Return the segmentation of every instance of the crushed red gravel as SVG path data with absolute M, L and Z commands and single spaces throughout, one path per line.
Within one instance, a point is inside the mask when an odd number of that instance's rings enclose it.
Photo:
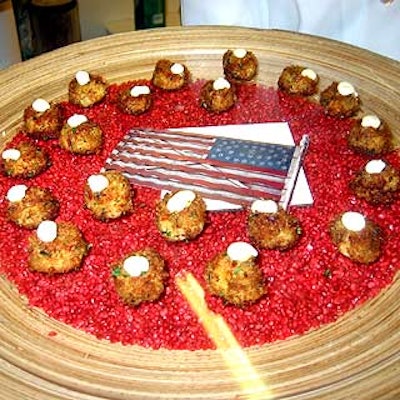
M 95 220 L 83 206 L 83 187 L 88 176 L 100 170 L 109 154 L 128 130 L 134 127 L 147 128 L 164 128 L 278 121 L 288 121 L 297 143 L 303 134 L 310 134 L 311 143 L 305 162 L 305 168 L 315 201 L 314 206 L 292 208 L 292 212 L 301 220 L 305 233 L 298 246 L 284 254 L 277 251 L 260 251 L 260 262 L 268 287 L 268 294 L 257 303 L 243 309 L 224 305 L 221 299 L 205 294 L 210 308 L 224 317 L 242 346 L 258 345 L 300 334 L 332 322 L 345 313 L 377 295 L 392 282 L 399 265 L 400 205 L 398 201 L 390 207 L 372 207 L 351 195 L 347 187 L 348 181 L 367 160 L 347 149 L 345 138 L 353 123 L 352 119 L 341 120 L 325 116 L 320 105 L 299 98 L 295 98 L 258 85 L 246 85 L 238 89 L 238 104 L 226 113 L 212 115 L 198 105 L 198 95 L 202 81 L 176 92 L 164 92 L 154 87 L 154 104 L 149 112 L 139 116 L 123 115 L 117 108 L 115 103 L 119 89 L 133 85 L 133 81 L 111 86 L 106 101 L 83 112 L 103 129 L 105 140 L 104 148 L 98 156 L 76 156 L 59 148 L 57 141 L 37 142 L 51 154 L 52 165 L 49 170 L 30 180 L 0 178 L 0 272 L 13 282 L 30 305 L 41 308 L 51 317 L 103 339 L 153 348 L 182 349 L 192 350 L 214 348 L 212 343 L 174 283 L 174 277 L 183 269 L 192 273 L 204 287 L 203 271 L 206 261 L 233 241 L 248 240 L 246 229 L 246 211 L 210 213 L 205 231 L 198 239 L 188 243 L 168 243 L 159 235 L 154 222 L 154 207 L 159 195 L 159 191 L 134 186 L 134 213 L 120 220 L 106 223 Z M 49 187 L 62 204 L 58 220 L 76 222 L 92 246 L 81 270 L 66 274 L 50 276 L 30 271 L 27 266 L 27 237 L 32 233 L 7 221 L 5 195 L 10 187 L 19 182 Z M 116 294 L 111 277 L 111 266 L 127 253 L 145 247 L 153 247 L 165 258 L 170 275 L 166 293 L 159 301 L 134 308 L 123 304 Z M 328 224 L 335 215 L 346 210 L 360 211 L 381 225 L 386 235 L 385 251 L 379 261 L 371 265 L 358 265 L 338 254 L 328 235 Z M 64 101 L 61 106 L 66 117 L 83 110 Z M 400 167 L 400 155 L 394 152 L 385 158 L 395 166 Z M 27 139 L 21 131 L 12 143 Z

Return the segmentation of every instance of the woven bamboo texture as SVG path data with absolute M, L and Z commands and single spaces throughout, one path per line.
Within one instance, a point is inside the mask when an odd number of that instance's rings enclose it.
M 135 346 L 123 346 L 102 341 L 49 318 L 39 310 L 28 307 L 27 303 L 4 277 L 0 277 L 0 399 L 72 399 L 88 400 L 111 399 L 271 399 L 400 399 L 400 324 L 399 279 L 376 298 L 332 324 L 299 337 L 230 354 L 231 368 L 225 362 L 227 354 L 220 351 L 156 351 Z M 156 60 L 165 57 L 186 63 L 194 77 L 213 78 L 221 74 L 221 55 L 229 48 L 249 48 L 256 54 L 260 64 L 258 82 L 274 86 L 283 67 L 292 63 L 300 63 L 316 70 L 322 78 L 321 88 L 333 80 L 349 80 L 356 86 L 363 101 L 363 109 L 373 111 L 389 122 L 396 136 L 400 137 L 400 63 L 351 46 L 321 38 L 279 31 L 267 31 L 243 28 L 193 27 L 124 33 L 72 45 L 19 64 L 0 72 L 0 148 L 15 134 L 21 123 L 22 111 L 34 98 L 41 97 L 55 100 L 66 99 L 68 82 L 78 68 L 103 74 L 110 83 L 139 78 L 150 78 Z M 252 368 L 250 374 L 243 367 L 243 356 Z M 48 336 L 51 331 L 57 332 L 57 336 Z

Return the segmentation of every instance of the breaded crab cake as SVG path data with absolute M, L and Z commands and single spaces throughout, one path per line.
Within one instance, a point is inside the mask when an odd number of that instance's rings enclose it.
M 128 179 L 123 175 L 116 171 L 107 171 L 103 173 L 89 176 L 84 188 L 84 199 L 85 207 L 90 210 L 94 217 L 102 221 L 112 220 L 131 213 L 133 210 L 133 204 L 132 199 L 133 193 Z
M 360 109 L 361 102 L 359 96 L 354 87 L 351 83 L 344 81 L 339 82 L 332 82 L 331 85 L 320 93 L 320 103 L 324 108 L 327 114 L 334 117 L 345 118 L 355 115 Z
M 89 246 L 85 240 L 79 228 L 73 224 L 68 222 L 57 222 L 47 220 L 40 223 L 36 231 L 29 237 L 28 252 L 28 264 L 30 269 L 36 271 L 49 274 L 64 273 L 79 269 L 88 251 Z
M 172 242 L 176 241 L 191 240 L 200 235 L 204 228 L 206 220 L 206 206 L 204 201 L 200 195 L 190 190 L 181 190 L 166 194 L 162 200 L 157 203 L 156 210 L 156 225 L 162 236 L 167 240 Z
M 8 191 L 6 197 L 8 201 L 7 208 L 7 216 L 9 220 L 22 227 L 29 229 L 36 229 L 40 223 L 45 220 L 53 220 L 57 217 L 59 210 L 59 201 L 54 197 L 49 189 L 34 186 L 28 187 L 25 185 L 14 185 Z
M 189 71 L 185 65 L 179 63 L 175 63 L 171 61 L 166 59 L 162 59 L 157 62 L 153 73 L 152 80 L 153 85 L 159 88 L 166 90 L 177 90 L 182 88 L 188 83 L 190 79 L 190 75 Z
M 330 225 L 329 232 L 332 240 L 340 253 L 355 262 L 363 264 L 368 264 L 377 261 L 381 255 L 382 247 L 384 240 L 381 228 L 374 222 L 366 218 L 361 213 L 349 211 L 338 215 Z
M 237 100 L 235 85 L 224 78 L 219 78 L 213 81 L 211 80 L 206 82 L 201 89 L 200 96 L 200 105 L 207 110 L 211 112 L 218 113 L 225 111 L 233 107 Z
M 228 50 L 224 53 L 223 58 L 223 67 L 224 73 L 227 79 L 231 81 L 242 82 L 250 81 L 256 76 L 258 67 L 258 61 L 256 57 L 252 52 L 245 49 L 237 49 L 233 50 Z
M 123 112 L 128 114 L 137 115 L 141 114 L 145 112 L 151 107 L 152 103 L 152 99 L 151 92 L 149 87 L 145 85 L 136 85 L 131 88 L 124 90 L 119 94 L 117 105 L 119 109 Z
M 34 144 L 28 141 L 23 141 L 3 151 L 1 156 L 0 165 L 0 169 L 4 175 L 16 178 L 26 178 L 24 179 L 35 177 L 47 169 L 51 164 L 50 159 L 46 151 Z
M 154 250 L 150 248 L 128 254 L 127 256 L 113 267 L 112 275 L 116 290 L 123 302 L 129 305 L 136 306 L 143 302 L 149 302 L 156 301 L 163 294 L 168 274 L 165 267 L 165 263 L 161 256 Z
M 61 106 L 56 103 L 49 103 L 43 99 L 39 98 L 34 100 L 32 104 L 24 110 L 23 118 L 24 124 L 24 130 L 28 136 L 38 139 L 44 140 L 55 139 L 59 137 L 61 128 L 63 123 L 63 116 Z
M 82 114 L 74 114 L 69 118 L 62 128 L 59 141 L 61 148 L 62 148 L 75 154 L 81 155 L 98 154 L 101 150 L 103 142 L 103 133 L 100 127 L 96 124 L 88 120 L 86 116 Z
M 310 96 L 318 92 L 318 88 L 319 78 L 315 71 L 309 68 L 303 66 L 297 65 L 291 65 L 284 68 L 278 80 L 278 86 L 280 90 L 289 94 L 294 95 L 306 96 Z
M 215 256 L 207 264 L 204 274 L 207 286 L 211 294 L 221 297 L 227 302 L 241 307 L 255 302 L 263 296 L 266 292 L 263 275 L 261 270 L 257 264 L 256 260 L 258 253 L 254 247 L 245 242 L 234 242 L 228 246 L 226 251 Z
M 381 160 L 370 160 L 362 170 L 358 171 L 354 178 L 349 183 L 350 190 L 358 197 L 364 199 L 371 204 L 391 204 L 398 196 L 400 189 L 400 172 L 392 166 Z
M 251 210 L 248 219 L 248 232 L 252 242 L 259 248 L 264 249 L 273 249 L 282 251 L 287 250 L 295 246 L 300 239 L 302 234 L 302 229 L 300 221 L 281 207 L 273 200 L 255 200 L 251 206 Z
M 347 138 L 347 141 L 349 148 L 358 153 L 370 156 L 381 156 L 389 152 L 393 149 L 393 137 L 391 131 L 386 123 L 382 121 L 375 115 L 365 115 L 364 117 L 357 119 Z
M 68 88 L 69 101 L 74 104 L 84 107 L 90 107 L 102 101 L 106 97 L 108 85 L 105 79 L 99 75 L 91 74 L 86 71 L 78 71 L 70 82 Z

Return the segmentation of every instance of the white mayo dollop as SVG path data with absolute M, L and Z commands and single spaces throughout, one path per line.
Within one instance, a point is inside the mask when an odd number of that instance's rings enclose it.
M 178 75 L 179 75 L 183 74 L 184 70 L 184 66 L 182 64 L 178 63 L 173 63 L 170 69 L 170 70 L 173 74 Z
M 342 81 L 337 85 L 337 89 L 339 93 L 343 96 L 347 96 L 351 95 L 358 96 L 358 94 L 352 84 L 346 81 Z
M 133 97 L 137 97 L 141 95 L 146 95 L 150 94 L 150 89 L 148 86 L 144 85 L 139 85 L 132 87 L 130 91 L 130 95 Z
M 365 228 L 366 222 L 365 217 L 361 214 L 357 212 L 353 212 L 349 211 L 350 212 L 346 212 L 342 215 L 341 220 L 346 229 L 353 231 L 358 232 Z
M 191 204 L 195 199 L 196 195 L 193 191 L 189 190 L 181 190 L 174 194 L 168 201 L 166 206 L 169 212 L 179 212 L 190 206 Z
M 235 49 L 233 52 L 234 56 L 238 58 L 244 58 L 246 56 L 247 52 L 247 50 L 245 49 Z
M 18 185 L 15 185 L 10 188 L 7 193 L 6 197 L 8 201 L 13 202 L 18 202 L 22 200 L 25 196 L 28 188 L 26 185 L 22 184 Z
M 150 266 L 149 260 L 146 257 L 142 256 L 131 256 L 126 259 L 125 260 L 123 264 L 123 268 L 130 276 L 134 277 L 138 277 L 149 270 Z
M 235 242 L 230 244 L 227 249 L 227 254 L 229 258 L 233 261 L 245 262 L 251 258 L 253 258 L 257 257 L 258 253 L 258 251 L 250 244 L 246 242 L 238 241 L 240 242 Z
M 229 89 L 231 86 L 229 82 L 225 78 L 221 77 L 219 78 L 217 78 L 213 83 L 213 88 L 214 90 L 218 90 Z
M 375 129 L 377 129 L 380 127 L 381 123 L 380 119 L 377 116 L 373 115 L 367 115 L 363 117 L 361 121 L 361 126 L 366 128 L 367 127 L 371 127 Z
M 34 100 L 32 104 L 32 108 L 37 112 L 44 112 L 50 109 L 50 104 L 45 100 L 41 98 L 37 98 L 39 99 Z
M 68 118 L 67 123 L 71 128 L 75 128 L 84 123 L 88 121 L 88 119 L 85 115 L 81 114 L 73 114 L 72 116 Z
M 109 182 L 108 178 L 104 175 L 100 174 L 95 174 L 97 175 L 90 175 L 87 181 L 90 188 L 92 192 L 96 193 L 100 193 L 101 192 L 109 186 Z
M 385 168 L 386 167 L 386 163 L 383 161 L 379 159 L 380 160 L 372 160 L 367 163 L 365 167 L 365 171 L 370 174 L 378 174 L 382 172 Z
M 306 77 L 312 80 L 316 80 L 317 79 L 317 75 L 314 70 L 307 68 L 302 70 L 301 75 L 304 77 Z
M 21 156 L 21 152 L 17 149 L 7 149 L 2 152 L 2 158 L 5 160 L 10 160 L 17 161 Z
M 80 70 L 82 71 L 78 71 L 75 76 L 76 80 L 80 86 L 83 86 L 89 83 L 90 81 L 90 74 L 86 71 Z
M 278 212 L 278 205 L 275 201 L 271 200 L 256 200 L 252 203 L 251 207 L 251 211 L 254 213 L 270 213 L 272 214 Z
M 48 220 L 45 220 L 40 223 L 38 227 L 36 232 L 37 236 L 40 240 L 44 242 L 49 242 L 47 243 L 54 241 L 57 237 L 57 230 L 58 230 L 56 222 Z

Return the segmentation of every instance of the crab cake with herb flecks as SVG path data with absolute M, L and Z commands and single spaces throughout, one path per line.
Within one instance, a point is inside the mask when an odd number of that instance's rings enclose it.
M 62 110 L 60 105 L 56 103 L 48 103 L 46 100 L 38 98 L 28 107 L 24 111 L 23 117 L 24 125 L 24 130 L 27 135 L 35 139 L 47 140 L 52 139 L 56 139 L 59 137 L 62 126 L 63 120 Z
M 81 155 L 98 154 L 101 150 L 103 142 L 103 133 L 100 127 L 96 124 L 88 120 L 87 116 L 80 114 L 73 114 L 67 121 L 62 128 L 59 141 L 61 147 L 75 154 Z
M 85 207 L 91 211 L 93 216 L 98 219 L 104 221 L 115 219 L 125 215 L 130 214 L 133 210 L 133 203 L 132 199 L 133 193 L 128 179 L 120 173 L 115 171 L 107 171 L 104 173 L 89 176 L 84 188 L 84 199 Z
M 68 91 L 69 101 L 74 104 L 84 107 L 90 107 L 102 101 L 106 97 L 108 85 L 105 79 L 99 75 L 92 74 L 85 71 L 78 71 L 75 75 L 74 79 L 71 80 L 68 87 Z
M 273 200 L 255 200 L 252 205 L 248 220 L 248 231 L 252 242 L 258 247 L 262 249 L 274 249 L 282 251 L 287 250 L 295 246 L 301 237 L 302 233 L 302 228 L 299 220 L 294 216 L 290 214 L 281 207 Z
M 144 302 L 150 302 L 158 300 L 165 290 L 165 285 L 168 275 L 165 267 L 165 263 L 161 256 L 153 249 L 146 249 L 131 253 L 127 256 L 113 268 L 112 275 L 115 287 L 118 294 L 124 302 L 129 305 L 136 306 Z
M 308 68 L 298 65 L 291 65 L 284 68 L 278 80 L 278 86 L 280 90 L 289 94 L 294 95 L 306 96 L 310 96 L 317 93 L 318 89 L 319 77 L 312 69 Z
M 0 165 L 0 170 L 5 176 L 28 179 L 36 176 L 45 171 L 51 164 L 50 159 L 46 151 L 31 142 L 26 141 L 17 144 L 3 151 L 1 156 Z
M 28 250 L 28 265 L 31 270 L 49 274 L 66 273 L 80 268 L 84 258 L 88 251 L 89 247 L 78 227 L 71 223 L 67 222 L 62 222 L 58 223 L 46 220 L 41 222 L 35 232 L 29 237 Z
M 256 76 L 258 67 L 258 62 L 256 56 L 250 51 L 243 49 L 236 49 L 234 50 L 228 50 L 224 53 L 223 58 L 223 67 L 224 73 L 227 79 L 231 81 L 240 82 L 245 82 L 250 81 Z
M 224 78 L 219 78 L 213 81 L 211 80 L 206 82 L 201 89 L 200 94 L 200 105 L 207 110 L 214 113 L 220 113 L 228 110 L 235 105 L 237 100 L 235 85 Z
M 119 95 L 117 103 L 118 108 L 123 112 L 129 114 L 133 115 L 137 115 L 141 114 L 145 112 L 151 107 L 152 101 L 152 97 L 151 92 L 149 87 L 145 85 L 136 85 L 129 89 L 123 90 Z
M 191 240 L 196 238 L 203 231 L 206 220 L 206 204 L 200 195 L 190 190 L 180 190 L 165 195 L 163 199 L 159 201 L 156 207 L 156 225 L 162 236 L 167 240 L 172 242 L 176 241 Z
M 43 220 L 52 220 L 57 217 L 59 210 L 59 201 L 54 197 L 49 189 L 34 186 L 28 187 L 25 185 L 14 185 L 8 191 L 6 197 L 8 201 L 7 210 L 7 216 L 9 220 L 22 227 L 29 229 L 35 229 Z
M 164 90 L 176 90 L 180 89 L 186 85 L 190 80 L 190 75 L 189 71 L 185 65 L 178 63 L 171 62 L 170 60 L 162 59 L 157 62 L 153 73 L 152 80 L 153 85 Z
M 226 251 L 215 256 L 208 262 L 204 273 L 204 277 L 207 283 L 207 286 L 211 294 L 221 297 L 228 303 L 241 307 L 255 302 L 263 296 L 266 292 L 263 275 L 256 261 L 258 254 L 257 250 L 249 244 L 244 242 L 236 242 L 229 245 Z

